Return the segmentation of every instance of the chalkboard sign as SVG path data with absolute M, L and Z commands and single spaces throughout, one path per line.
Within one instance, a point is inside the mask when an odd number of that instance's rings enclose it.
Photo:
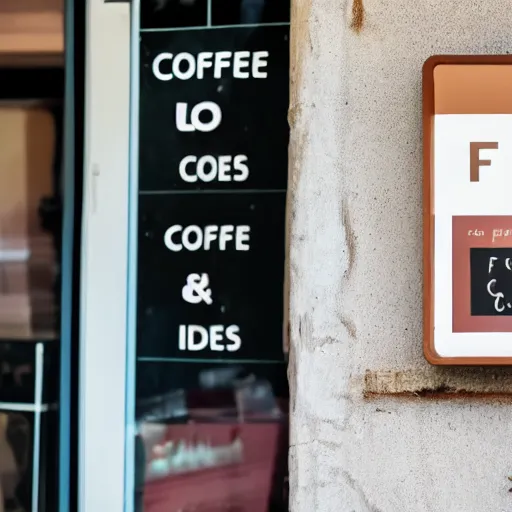
M 512 218 L 505 216 L 453 216 L 452 223 L 452 333 L 467 333 L 512 332 L 512 228 Z
M 140 306 L 138 320 L 138 357 L 156 357 L 282 359 L 283 349 L 281 339 L 282 330 L 284 251 L 284 228 L 285 194 L 202 194 L 180 195 L 142 195 L 140 200 L 139 264 L 140 270 L 138 292 Z M 199 275 L 195 284 L 190 278 Z
M 471 315 L 476 316 L 493 316 L 512 315 L 512 248 L 471 248 L 470 253 L 471 285 Z
M 138 303 L 137 326 L 137 356 L 139 361 L 199 361 L 204 360 L 283 361 L 283 304 L 285 219 L 288 131 L 287 119 L 288 97 L 288 24 L 239 27 L 168 31 L 142 31 L 140 42 Z
M 286 189 L 287 177 L 288 126 L 287 121 L 288 97 L 288 25 L 252 28 L 238 27 L 226 29 L 143 33 L 141 41 L 140 114 L 140 191 L 169 190 L 241 190 Z

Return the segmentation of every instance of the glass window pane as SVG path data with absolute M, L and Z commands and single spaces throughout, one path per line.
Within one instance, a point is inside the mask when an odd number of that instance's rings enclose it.
M 57 500 L 58 409 L 60 298 L 60 276 L 62 201 L 60 182 L 61 160 L 63 69 L 26 68 L 0 69 L 0 348 L 0 510 L 47 510 L 55 508 Z
M 135 435 L 128 462 L 134 484 L 133 509 L 137 512 L 287 512 L 288 387 L 283 335 L 284 329 L 285 210 L 287 181 L 289 46 L 289 1 L 187 1 L 154 2 L 142 0 L 140 28 L 131 36 L 140 43 L 140 80 L 132 101 L 136 108 L 132 129 L 139 149 L 132 162 L 132 212 L 137 212 L 130 228 L 133 241 L 132 267 L 133 326 L 129 344 L 132 378 L 128 383 L 128 395 L 133 397 L 128 420 L 135 423 Z M 206 8 L 193 21 L 189 14 L 202 5 Z

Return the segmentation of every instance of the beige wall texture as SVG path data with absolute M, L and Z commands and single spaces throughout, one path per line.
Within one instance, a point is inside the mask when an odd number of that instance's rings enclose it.
M 289 375 L 292 396 L 291 487 L 291 510 L 300 512 L 512 512 L 512 483 L 507 478 L 512 472 L 512 371 L 508 369 L 438 369 L 428 365 L 422 355 L 421 68 L 426 58 L 434 54 L 488 54 L 512 52 L 512 6 L 509 0 L 364 0 L 366 22 L 359 35 L 350 29 L 353 0 L 292 0 L 291 62 L 289 239 L 291 355 Z

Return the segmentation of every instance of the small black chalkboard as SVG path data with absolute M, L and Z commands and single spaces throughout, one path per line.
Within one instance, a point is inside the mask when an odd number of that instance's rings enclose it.
M 470 248 L 471 303 L 471 316 L 512 316 L 512 248 Z

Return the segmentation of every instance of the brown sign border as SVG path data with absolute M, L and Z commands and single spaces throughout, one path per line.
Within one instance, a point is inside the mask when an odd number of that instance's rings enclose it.
M 512 55 L 435 55 L 425 61 L 422 72 L 423 117 L 423 271 L 423 351 L 428 362 L 434 365 L 497 366 L 505 366 L 512 365 L 512 357 L 443 357 L 436 353 L 434 343 L 434 233 L 433 160 L 434 151 L 433 144 L 433 123 L 435 108 L 434 70 L 439 65 L 512 65 Z

